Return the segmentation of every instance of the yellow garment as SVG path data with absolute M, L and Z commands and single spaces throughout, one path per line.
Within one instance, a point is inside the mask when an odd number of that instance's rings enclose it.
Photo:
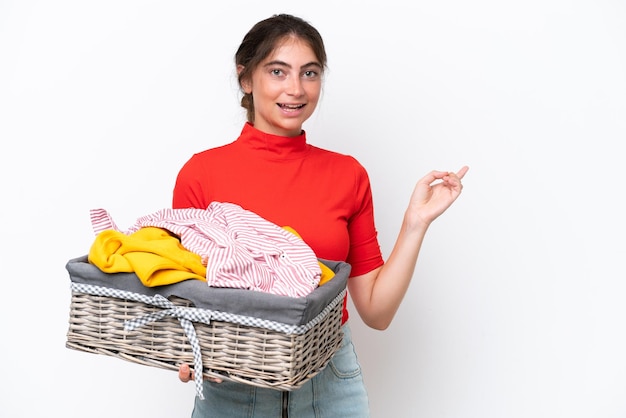
M 172 235 L 165 229 L 154 227 L 144 227 L 129 235 L 113 230 L 106 230 L 99 233 L 91 247 L 88 256 L 89 261 L 105 273 L 134 272 L 145 286 L 151 287 L 176 283 L 188 279 L 195 279 L 206 281 L 206 268 L 202 263 L 201 257 L 183 247 L 178 238 Z
M 319 286 L 321 286 L 329 281 L 333 278 L 335 274 L 334 271 L 324 264 L 320 262 L 321 272 L 322 270 L 321 278 L 319 284 Z
M 320 280 L 319 285 L 320 286 L 326 283 L 333 278 L 335 274 L 334 271 L 327 266 L 321 262 L 319 262 L 319 265 L 321 269 L 321 276 Z M 288 226 L 283 226 L 283 230 L 284 229 L 292 233 L 298 237 L 302 239 L 300 235 L 292 228 Z

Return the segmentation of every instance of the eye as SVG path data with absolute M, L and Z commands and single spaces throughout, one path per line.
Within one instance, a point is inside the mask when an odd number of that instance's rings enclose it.
M 273 76 L 275 76 L 279 77 L 284 75 L 284 73 L 282 69 L 274 68 L 276 69 L 271 69 L 270 72 Z
M 316 79 L 318 78 L 320 74 L 318 71 L 312 70 L 307 70 L 302 73 L 303 78 L 312 79 Z

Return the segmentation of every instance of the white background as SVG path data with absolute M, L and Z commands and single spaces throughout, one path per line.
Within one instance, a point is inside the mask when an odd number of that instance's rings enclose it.
M 385 256 L 390 252 L 409 196 L 416 181 L 431 169 L 454 170 L 469 164 L 463 195 L 429 230 L 410 290 L 392 326 L 385 333 L 366 329 L 354 311 L 351 323 L 370 394 L 373 417 L 480 418 L 626 417 L 626 354 L 624 152 L 626 133 L 626 3 L 620 0 L 438 1 L 229 2 L 112 0 L 108 2 L 0 0 L 0 158 L 3 230 L 1 328 L 2 382 L 0 408 L 1 417 L 187 417 L 192 409 L 194 385 L 179 383 L 176 373 L 64 348 L 70 302 L 66 260 L 86 253 L 94 238 L 88 216 L 90 208 L 105 207 L 123 229 L 138 217 L 169 206 L 175 174 L 192 153 L 236 139 L 244 120 L 233 72 L 233 55 L 243 35 L 255 22 L 277 12 L 297 13 L 315 25 L 325 38 L 330 66 L 320 107 L 305 127 L 310 143 L 356 156 L 368 170 L 372 180 L 380 242 Z

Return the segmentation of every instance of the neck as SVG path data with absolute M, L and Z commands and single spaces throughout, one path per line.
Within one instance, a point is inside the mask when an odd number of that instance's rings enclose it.
M 278 159 L 292 159 L 301 158 L 308 150 L 308 145 L 306 142 L 306 134 L 303 130 L 300 135 L 290 137 L 270 134 L 259 130 L 250 123 L 246 123 L 242 131 L 238 141 L 249 149 L 259 153 L 267 158 Z

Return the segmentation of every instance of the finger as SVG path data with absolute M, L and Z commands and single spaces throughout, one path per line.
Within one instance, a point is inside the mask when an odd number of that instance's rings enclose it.
M 443 171 L 433 170 L 423 177 L 418 183 L 429 185 L 436 181 L 437 180 L 441 180 L 445 177 L 449 175 L 449 172 L 445 171 Z
M 465 175 L 469 169 L 469 167 L 467 166 L 463 166 L 456 174 L 459 179 L 462 179 Z
M 447 174 L 444 178 L 444 182 L 449 182 L 453 185 L 462 187 L 462 184 L 461 180 L 465 175 L 469 169 L 469 167 L 468 166 L 464 166 L 456 173 L 452 172 L 448 172 Z
M 182 364 L 179 368 L 179 380 L 186 383 L 193 379 L 193 373 L 188 364 Z

